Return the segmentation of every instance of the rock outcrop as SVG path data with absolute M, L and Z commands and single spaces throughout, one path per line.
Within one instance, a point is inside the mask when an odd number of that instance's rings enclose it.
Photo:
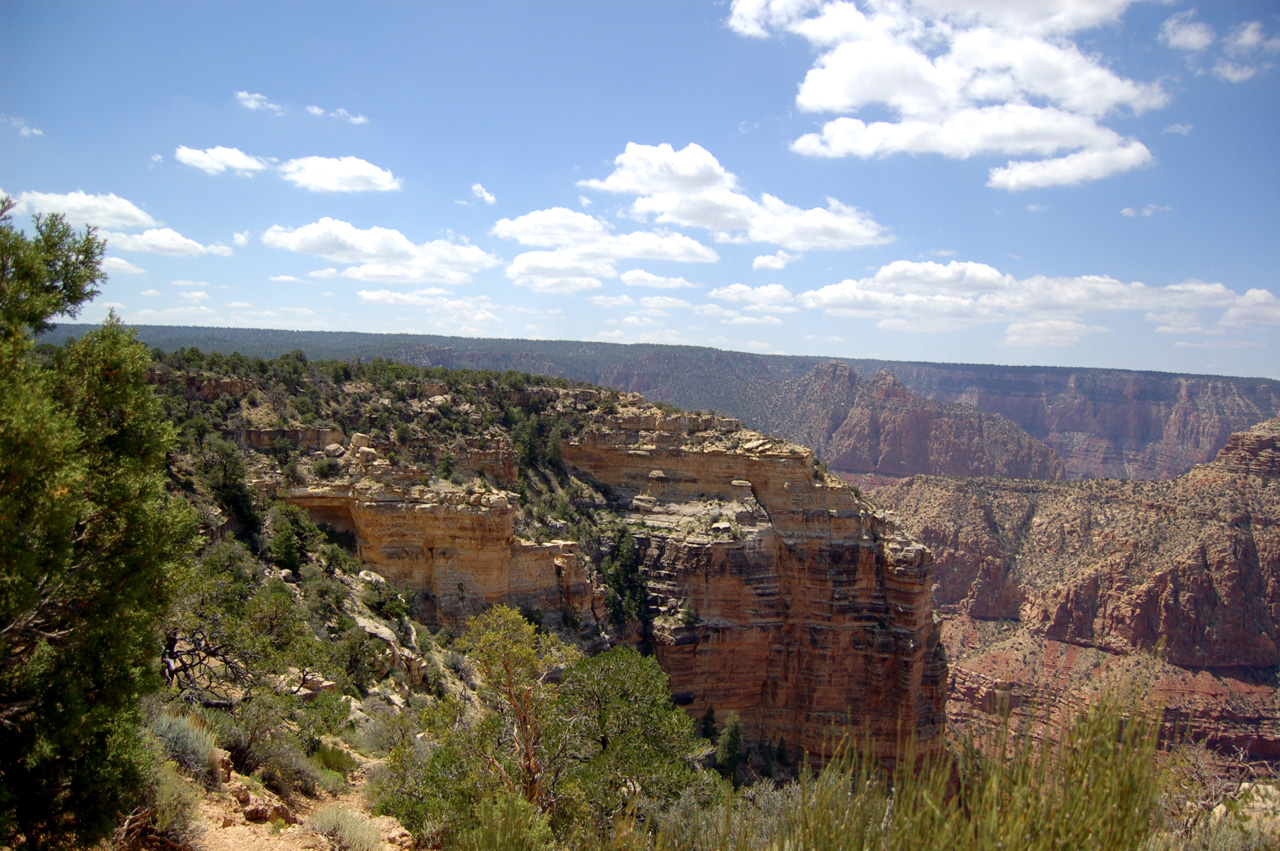
M 932 565 L 928 551 L 840 481 L 817 470 L 811 450 L 740 428 L 733 418 L 665 412 L 632 394 L 605 413 L 595 409 L 581 431 L 558 446 L 565 470 L 609 495 L 595 509 L 625 523 L 639 547 L 647 593 L 639 633 L 633 628 L 613 632 L 614 641 L 646 641 L 670 676 L 674 696 L 696 717 L 712 705 L 718 713 L 737 712 L 748 738 L 820 756 L 843 730 L 869 731 L 886 757 L 892 757 L 902 732 L 913 732 L 924 749 L 940 745 L 947 667 L 930 598 Z M 519 535 L 522 508 L 515 493 L 477 478 L 462 486 L 361 454 L 377 447 L 363 446 L 343 453 L 344 474 L 336 480 L 289 487 L 277 482 L 278 494 L 309 511 L 314 520 L 353 535 L 360 560 L 392 582 L 419 593 L 442 622 L 455 624 L 498 601 L 562 618 L 551 621 L 611 632 L 594 566 L 573 541 L 529 541 Z M 582 389 L 566 389 L 539 403 L 545 418 L 580 410 Z M 489 435 L 486 452 L 511 452 L 505 438 Z M 472 469 L 472 458 L 458 456 L 458 469 Z
M 605 483 L 616 493 L 641 548 L 648 582 L 652 643 L 678 700 L 698 717 L 711 705 L 720 713 L 737 712 L 749 737 L 818 755 L 832 747 L 831 735 L 845 729 L 868 730 L 886 757 L 892 755 L 900 732 L 913 732 L 926 749 L 940 743 L 946 665 L 929 597 L 931 560 L 927 551 L 841 482 L 818 475 L 811 450 L 751 432 L 712 432 L 690 438 L 687 417 L 613 417 L 564 448 L 565 462 Z
M 949 710 L 956 719 L 987 710 L 1001 690 L 1025 703 L 1055 700 L 1075 684 L 1128 668 L 1145 658 L 1172 718 L 1191 718 L 1193 733 L 1223 748 L 1241 746 L 1256 756 L 1280 756 L 1280 701 L 1273 682 L 1280 660 L 1280 483 L 1275 462 L 1280 420 L 1272 420 L 1248 432 L 1234 435 L 1216 460 L 1168 482 L 1093 481 L 1070 483 L 919 478 L 877 490 L 873 497 L 896 509 L 905 524 L 933 549 L 937 565 L 936 601 L 947 620 L 944 633 L 953 672 Z
M 586 572 L 576 556 L 577 545 L 570 541 L 532 542 L 515 535 L 516 494 L 496 490 L 471 492 L 442 482 L 433 487 L 389 484 L 367 477 L 352 483 L 295 487 L 283 494 L 289 501 L 306 509 L 315 521 L 355 535 L 358 559 L 392 583 L 424 595 L 438 621 L 458 628 L 469 617 L 497 603 L 550 613 L 576 613 L 600 607 Z

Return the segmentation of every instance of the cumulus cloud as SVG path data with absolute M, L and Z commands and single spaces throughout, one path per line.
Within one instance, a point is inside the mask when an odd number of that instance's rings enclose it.
M 790 263 L 799 258 L 799 255 L 789 253 L 780 249 L 775 254 L 769 255 L 761 255 L 754 258 L 752 265 L 753 270 L 760 270 L 779 271 L 783 269 Z
M 1160 31 L 1160 41 L 1169 47 L 1192 52 L 1198 52 L 1206 49 L 1215 41 L 1215 35 L 1211 27 L 1202 22 L 1194 21 L 1195 10 L 1185 10 L 1174 15 L 1163 22 Z
M 280 166 L 280 173 L 284 179 L 295 185 L 313 192 L 345 192 L 392 191 L 401 189 L 401 180 L 395 177 L 390 170 L 384 169 L 358 157 L 350 156 L 335 158 L 308 156 L 287 161 Z
M 172 256 L 197 256 L 210 254 L 229 257 L 233 252 L 230 247 L 219 244 L 204 245 L 192 239 L 183 236 L 170 227 L 148 229 L 137 235 L 112 232 L 108 231 L 104 234 L 110 248 L 124 251 L 150 253 Z
M 416 244 L 398 230 L 376 227 L 362 229 L 344 221 L 326 217 L 296 229 L 275 225 L 265 232 L 262 238 L 265 245 L 318 257 L 348 266 L 340 272 L 333 269 L 310 273 L 312 277 L 344 277 L 368 282 L 389 283 L 435 283 L 462 284 L 470 281 L 475 273 L 499 264 L 497 258 L 470 244 L 442 240 Z
M 605 220 L 562 207 L 531 212 L 513 219 L 500 219 L 493 227 L 491 234 L 527 246 L 546 248 L 520 254 L 507 266 L 506 275 L 516 283 L 539 292 L 569 293 L 602 287 L 602 279 L 619 277 L 615 265 L 622 260 L 661 260 L 679 262 L 713 262 L 719 259 L 714 250 L 685 235 L 664 230 L 617 232 Z
M 270 101 L 267 97 L 259 93 L 252 93 L 245 91 L 237 91 L 234 96 L 241 105 L 251 110 L 260 110 L 273 112 L 278 115 L 282 114 L 286 111 L 283 106 Z
M 493 205 L 496 201 L 496 197 L 485 189 L 480 183 L 474 183 L 471 188 L 473 196 L 488 205 Z
M 1010 345 L 1069 345 L 1106 327 L 1087 322 L 1087 315 L 1136 311 L 1163 333 L 1225 333 L 1229 328 L 1280 325 L 1280 300 L 1267 291 L 1255 289 L 1240 295 L 1221 284 L 1193 280 L 1158 288 L 1138 282 L 1124 283 L 1108 276 L 1036 277 L 1018 279 L 982 263 L 952 261 L 948 263 L 896 261 L 861 279 L 849 279 L 797 295 L 798 304 L 836 316 L 872 319 L 881 328 L 916 331 L 949 331 L 993 323 L 1006 324 L 1005 342 Z
M 217 174 L 230 170 L 241 176 L 248 176 L 268 168 L 270 164 L 263 158 L 249 155 L 237 149 L 220 146 L 199 150 L 179 145 L 175 152 L 175 158 L 178 162 L 195 167 L 209 174 Z
M 1175 123 L 1166 127 L 1163 132 L 1167 134 L 1171 133 L 1179 135 L 1189 135 L 1193 129 L 1193 125 L 1189 123 Z
M 614 158 L 615 171 L 606 178 L 579 181 L 579 187 L 637 196 L 627 212 L 642 221 L 653 215 L 657 223 L 709 230 L 717 242 L 760 242 L 777 244 L 793 251 L 813 249 L 841 249 L 892 242 L 885 228 L 864 212 L 830 197 L 825 208 L 800 209 L 766 193 L 757 200 L 740 190 L 737 176 L 725 170 L 709 151 L 692 142 L 678 152 L 667 142 L 656 146 L 628 143 L 623 153 Z
M 1131 80 L 1114 73 L 1102 58 L 1082 52 L 1067 36 L 1075 30 L 1115 20 L 1131 0 L 1100 0 L 1088 3 L 1053 0 L 1015 3 L 993 0 L 977 3 L 941 0 L 853 3 L 834 0 L 735 0 L 728 25 L 745 36 L 762 37 L 775 33 L 793 33 L 810 41 L 820 54 L 798 88 L 796 104 L 802 111 L 838 114 L 817 132 L 802 135 L 791 147 L 805 156 L 876 158 L 902 153 L 936 154 L 955 159 L 997 155 L 1024 157 L 990 171 L 988 186 L 1011 191 L 1101 179 L 1151 162 L 1151 154 L 1139 140 L 1122 136 L 1102 123 L 1110 115 L 1139 113 L 1165 105 L 1168 97 L 1158 84 Z M 889 112 L 889 118 L 867 121 L 847 114 L 863 111 Z
M 268 280 L 272 282 L 296 282 L 300 283 L 303 281 L 295 276 L 291 275 L 276 275 L 268 277 Z
M 691 288 L 697 286 L 682 277 L 673 277 L 661 276 L 639 269 L 634 269 L 623 273 L 620 277 L 623 283 L 629 286 L 646 287 L 665 289 Z
M 102 262 L 102 269 L 109 274 L 143 274 L 145 270 L 121 258 L 113 257 L 105 257 Z
M 238 247 L 242 247 L 247 246 L 249 239 L 250 231 L 246 230 L 245 231 L 233 233 L 233 244 Z
M 131 202 L 112 193 L 102 194 L 89 194 L 79 190 L 62 194 L 54 193 L 24 192 L 17 196 L 18 211 L 46 214 L 62 214 L 70 224 L 78 226 L 91 225 L 106 228 L 125 228 L 148 227 L 158 224 L 151 216 Z
M 714 289 L 708 293 L 709 297 L 742 304 L 747 311 L 793 312 L 797 309 L 791 305 L 795 298 L 787 288 L 779 284 L 766 285 L 754 288 L 740 283 L 736 283 L 725 287 Z

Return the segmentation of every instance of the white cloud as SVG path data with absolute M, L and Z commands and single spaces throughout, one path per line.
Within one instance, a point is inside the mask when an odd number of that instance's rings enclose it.
M 308 114 L 319 117 L 323 117 L 325 114 L 325 109 L 321 107 L 313 105 L 309 105 L 305 107 Z
M 275 275 L 268 278 L 269 281 L 274 282 L 297 282 L 302 283 L 301 279 L 291 275 Z
M 1146 204 L 1140 211 L 1132 207 L 1126 207 L 1121 210 L 1121 215 L 1128 217 L 1135 217 L 1139 216 L 1146 217 L 1151 217 L 1160 212 L 1170 212 L 1173 208 L 1169 206 L 1152 204 Z
M 243 247 L 247 245 L 250 237 L 250 231 L 246 230 L 245 231 L 233 233 L 233 244 L 238 247 Z
M 693 311 L 696 315 L 714 317 L 735 317 L 740 315 L 739 311 L 724 308 L 716 304 L 702 304 L 693 306 Z
M 0 114 L 0 123 L 8 124 L 17 130 L 21 136 L 26 137 L 36 136 L 38 137 L 44 135 L 43 131 L 37 128 L 29 126 L 25 120 L 19 117 Z
M 203 290 L 194 290 L 192 291 L 185 291 L 178 294 L 180 298 L 190 301 L 204 301 L 210 298 L 209 294 Z
M 552 250 L 524 252 L 510 263 L 505 274 L 514 282 L 540 292 L 569 293 L 601 287 L 601 279 L 619 277 L 615 265 L 618 261 L 628 259 L 685 262 L 713 262 L 719 259 L 715 251 L 685 235 L 666 231 L 637 231 L 618 233 L 605 221 L 587 214 L 560 207 L 532 212 L 513 219 L 499 219 L 490 233 L 526 246 L 543 246 Z
M 127 228 L 146 227 L 158 224 L 151 216 L 131 202 L 112 193 L 91 195 L 79 190 L 65 194 L 32 192 L 23 192 L 17 198 L 20 213 L 27 211 L 45 214 L 62 214 L 70 224 L 78 226 L 90 225 L 106 228 Z
M 992 168 L 987 186 L 1012 191 L 1058 186 L 1067 186 L 1100 179 L 1150 163 L 1152 159 L 1150 152 L 1143 144 L 1134 139 L 1118 147 L 1082 150 L 1064 157 L 1034 161 L 1010 162 L 1005 168 Z
M 162 155 L 158 153 L 151 155 L 148 168 L 151 168 L 164 162 L 164 159 Z
M 1251 65 L 1242 65 L 1222 59 L 1214 65 L 1213 73 L 1221 79 L 1228 82 L 1237 83 L 1246 81 L 1258 73 L 1258 67 Z
M 147 296 L 157 296 L 161 295 L 161 291 L 154 289 L 148 289 L 140 292 L 140 295 Z
M 796 104 L 803 111 L 845 114 L 870 109 L 889 112 L 889 117 L 869 122 L 845 115 L 826 122 L 819 132 L 802 135 L 791 148 L 808 156 L 876 158 L 901 153 L 930 153 L 958 159 L 1002 154 L 1051 160 L 1053 165 L 1021 160 L 990 172 L 988 186 L 1010 190 L 1099 179 L 1150 162 L 1150 153 L 1138 140 L 1124 137 L 1101 123 L 1108 115 L 1141 112 L 1163 106 L 1169 98 L 1158 84 L 1133 81 L 1114 73 L 1102 57 L 1082 52 L 1066 35 L 1078 29 L 1114 20 L 1132 0 L 1097 0 L 1085 3 L 1054 0 L 1035 2 L 932 0 L 867 3 L 865 10 L 849 2 L 780 2 L 736 0 L 729 25 L 743 34 L 793 33 L 808 39 L 820 53 L 798 88 Z
M 749 340 L 745 345 L 745 347 L 751 350 L 765 352 L 769 352 L 776 351 L 776 347 L 768 342 Z
M 283 307 L 278 309 L 280 312 L 295 315 L 314 315 L 314 311 L 304 307 Z
M 251 303 L 242 301 L 236 301 L 227 304 L 227 307 L 237 309 L 245 309 L 250 308 L 253 306 Z
M 437 283 L 460 284 L 469 282 L 475 273 L 498 264 L 497 258 L 470 244 L 440 240 L 419 244 L 414 243 L 398 230 L 376 227 L 362 229 L 344 221 L 325 217 L 316 222 L 295 229 L 274 225 L 265 232 L 262 238 L 265 245 L 319 257 L 348 267 L 340 272 L 335 269 L 312 272 L 310 277 L 343 277 L 377 283 Z
M 171 281 L 172 286 L 189 288 L 192 287 L 207 287 L 209 286 L 208 282 L 181 279 Z
M 354 114 L 349 112 L 344 108 L 340 107 L 331 112 L 329 116 L 341 118 L 354 125 L 361 125 L 368 124 L 369 120 L 366 116 L 359 114 Z
M 1075 345 L 1086 334 L 1111 330 L 1102 326 L 1088 325 L 1070 320 L 1041 320 L 1037 321 L 1010 323 L 1001 342 L 1005 346 L 1032 347 L 1061 347 Z
M 196 323 L 202 321 L 207 321 L 217 316 L 217 311 L 205 305 L 185 305 L 183 306 L 160 309 L 143 309 L 123 317 L 125 321 L 140 324 L 169 324 Z
M 790 306 L 796 299 L 787 288 L 779 284 L 771 284 L 753 288 L 738 282 L 731 285 L 713 290 L 707 294 L 711 297 L 745 305 L 748 311 L 792 312 L 796 309 Z
M 173 256 L 197 256 L 209 254 L 227 256 L 233 253 L 231 248 L 220 244 L 205 245 L 183 236 L 169 227 L 149 229 L 138 235 L 118 233 L 108 231 L 104 235 L 110 248 L 124 251 L 152 253 Z
M 758 256 L 754 258 L 752 265 L 753 270 L 762 270 L 779 271 L 783 269 L 790 263 L 799 258 L 799 255 L 789 253 L 780 249 L 775 254 Z
M 1259 50 L 1270 52 L 1280 52 L 1280 38 L 1266 36 L 1263 31 L 1261 22 L 1253 21 L 1242 24 L 1236 28 L 1226 41 L 1226 50 L 1236 55 Z
M 1204 23 L 1192 20 L 1196 10 L 1185 10 L 1174 15 L 1163 22 L 1160 31 L 1160 40 L 1169 47 L 1192 52 L 1198 52 L 1206 49 L 1215 41 L 1215 34 L 1211 27 Z
M 145 270 L 121 258 L 113 257 L 105 257 L 102 262 L 102 269 L 109 274 L 140 274 L 145 272 Z
M 640 269 L 633 269 L 621 274 L 621 281 L 628 286 L 635 286 L 668 289 L 691 288 L 697 286 L 682 277 L 668 277 L 656 275 Z
M 1011 345 L 1025 345 L 1037 328 L 1052 345 L 1065 345 L 1102 327 L 1085 322 L 1088 314 L 1138 312 L 1165 333 L 1190 333 L 1204 327 L 1216 333 L 1247 325 L 1280 325 L 1280 300 L 1265 290 L 1251 290 L 1241 295 L 1220 284 L 1193 280 L 1157 288 L 1139 282 L 1125 283 L 1106 276 L 1049 277 L 1041 275 L 1019 280 L 985 264 L 953 261 L 948 263 L 897 261 L 881 268 L 868 278 L 847 280 L 797 295 L 799 304 L 837 316 L 873 319 L 881 329 L 917 331 L 949 331 L 990 323 L 1005 323 L 1010 330 L 1006 340 Z
M 803 209 L 786 203 L 774 196 L 764 193 L 758 201 L 738 190 L 738 177 L 724 169 L 709 151 L 692 142 L 678 152 L 667 142 L 656 146 L 628 143 L 623 153 L 615 157 L 615 171 L 606 178 L 578 181 L 580 187 L 638 196 L 627 212 L 642 221 L 653 215 L 657 223 L 700 228 L 710 231 L 717 242 L 770 242 L 798 252 L 809 249 L 841 249 L 892 242 L 885 228 L 864 212 L 828 197 L 826 208 Z
M 1048 205 L 1033 203 L 1025 206 L 1026 211 L 1031 212 L 1044 212 L 1049 209 Z
M 231 148 L 220 146 L 199 150 L 179 145 L 175 152 L 175 158 L 178 162 L 195 167 L 209 174 L 217 174 L 230 170 L 241 176 L 248 176 L 265 169 L 269 167 L 268 161 L 263 158 L 249 155 L 236 148 Z
M 763 316 L 740 316 L 728 319 L 721 320 L 721 324 L 742 325 L 779 325 L 783 323 L 780 318 L 770 315 Z
M 302 188 L 315 192 L 343 192 L 392 191 L 401 189 L 401 180 L 387 170 L 354 156 L 335 158 L 308 156 L 287 161 L 280 166 L 280 172 L 284 179 Z
M 1193 125 L 1189 123 L 1174 123 L 1165 128 L 1163 132 L 1167 134 L 1171 133 L 1181 135 L 1189 135 L 1193 129 Z
M 606 309 L 611 308 L 632 306 L 637 302 L 629 296 L 624 294 L 617 296 L 591 296 L 586 299 L 589 303 L 597 307 Z
M 250 93 L 246 91 L 237 91 L 235 94 L 237 101 L 243 106 L 251 110 L 264 110 L 273 112 L 279 115 L 284 113 L 284 107 L 278 104 L 272 102 L 265 96 L 259 93 Z
M 485 189 L 480 183 L 474 183 L 471 188 L 473 196 L 488 205 L 493 205 L 496 201 L 496 197 Z
M 689 302 L 683 299 L 667 296 L 650 296 L 641 298 L 641 303 L 646 310 L 654 312 L 654 315 L 660 314 L 664 315 L 674 310 L 687 310 L 693 306 Z

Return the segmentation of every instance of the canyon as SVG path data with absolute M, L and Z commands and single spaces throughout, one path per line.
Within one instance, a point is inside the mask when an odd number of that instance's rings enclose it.
M 647 592 L 639 623 L 619 624 L 607 615 L 595 561 L 575 541 L 525 539 L 515 482 L 471 476 L 495 454 L 515 454 L 505 436 L 488 433 L 484 458 L 455 457 L 462 485 L 423 474 L 423 468 L 382 458 L 392 449 L 358 434 L 323 451 L 343 464 L 342 476 L 292 485 L 274 474 L 259 476 L 256 485 L 307 510 L 316 522 L 354 536 L 358 560 L 393 583 L 412 592 L 436 621 L 459 628 L 468 616 L 497 602 L 535 611 L 544 624 L 572 628 L 585 644 L 644 643 L 669 675 L 673 698 L 692 715 L 737 713 L 747 739 L 822 759 L 845 730 L 867 731 L 881 756 L 893 758 L 900 733 L 911 732 L 925 751 L 942 746 L 947 665 L 931 600 L 932 563 L 928 550 L 846 484 L 818 469 L 811 449 L 741 428 L 735 419 L 662 410 L 635 394 L 624 394 L 612 413 L 593 413 L 582 431 L 560 444 L 564 472 L 584 510 L 624 526 L 635 541 Z M 540 391 L 541 417 L 549 421 L 583 407 L 581 390 Z
M 874 490 L 871 498 L 891 508 L 934 553 L 937 603 L 952 672 L 947 714 L 956 723 L 989 722 L 998 708 L 1012 706 L 1030 713 L 1060 704 L 1102 682 L 1138 678 L 1164 706 L 1168 722 L 1217 751 L 1257 758 L 1280 757 L 1280 703 L 1275 676 L 1280 657 L 1280 426 L 1279 417 L 1231 436 L 1215 460 L 1172 480 L 1160 482 L 1101 480 L 1075 482 L 917 477 Z

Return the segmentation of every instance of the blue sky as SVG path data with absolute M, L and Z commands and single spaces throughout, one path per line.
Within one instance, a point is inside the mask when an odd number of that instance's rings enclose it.
M 1192 3 L 1124 0 L 809 0 L 383 3 L 9 3 L 0 6 L 0 190 L 18 200 L 21 226 L 36 212 L 60 212 L 108 237 L 110 280 L 80 319 L 98 319 L 111 307 L 128 322 L 684 343 L 759 352 L 946 361 L 1140 368 L 1279 377 L 1280 309 L 1280 14 L 1273 2 Z

